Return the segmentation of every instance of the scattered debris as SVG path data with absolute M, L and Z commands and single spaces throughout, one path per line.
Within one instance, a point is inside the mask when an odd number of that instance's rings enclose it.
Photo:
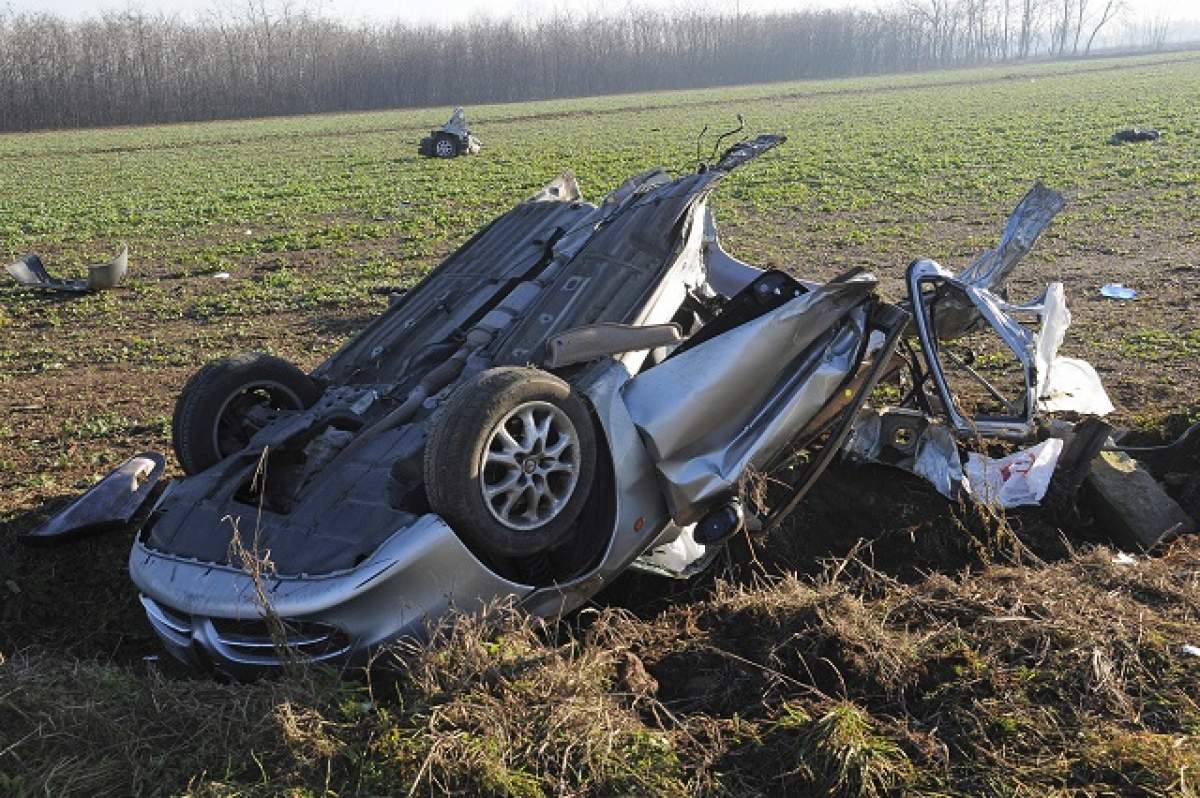
M 456 107 L 450 118 L 441 128 L 431 131 L 430 135 L 422 139 L 418 148 L 418 153 L 427 157 L 452 158 L 462 155 L 474 155 L 480 151 L 481 142 L 470 130 L 465 119 L 465 115 L 462 107 Z
M 1100 292 L 1102 296 L 1112 299 L 1125 300 L 1133 300 L 1138 294 L 1134 289 L 1127 287 L 1120 283 L 1110 283 L 1101 287 Z
M 156 453 L 144 453 L 127 460 L 62 511 L 29 533 L 18 537 L 24 543 L 35 544 L 61 540 L 88 533 L 105 531 L 125 526 L 145 504 L 162 474 L 165 464 L 164 458 Z
M 1159 141 L 1162 138 L 1159 129 L 1135 127 L 1116 131 L 1109 139 L 1110 144 L 1116 144 Z
M 128 258 L 128 248 L 123 246 L 120 255 L 107 263 L 89 265 L 87 279 L 64 279 L 52 277 L 45 268 L 39 256 L 33 253 L 27 254 L 20 260 L 7 266 L 7 271 L 18 283 L 27 286 L 68 293 L 86 293 L 115 288 L 127 274 Z
M 1182 653 L 1195 657 L 1200 657 L 1200 646 L 1189 644 L 1183 644 L 1181 648 Z
M 1063 441 L 1058 438 L 1050 438 L 1034 446 L 998 459 L 993 459 L 977 452 L 969 453 L 965 469 L 970 489 L 975 498 L 984 503 L 1008 509 L 1021 506 L 1038 505 L 1047 492 L 1058 460 L 1063 448 Z
M 1126 552 L 1119 552 L 1111 560 L 1112 564 L 1125 566 L 1128 565 L 1135 565 L 1137 562 L 1137 558 Z
M 1196 531 L 1195 521 L 1167 494 L 1150 473 L 1126 453 L 1119 451 L 1103 451 L 1093 462 L 1091 471 L 1086 481 L 1095 510 L 1096 518 L 1120 544 L 1148 550 L 1171 537 Z

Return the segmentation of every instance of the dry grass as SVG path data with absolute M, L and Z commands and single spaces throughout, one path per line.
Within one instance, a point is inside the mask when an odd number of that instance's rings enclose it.
M 174 679 L 125 667 L 71 663 L 31 654 L 10 657 L 0 668 L 0 795 L 186 794 L 201 795 L 820 795 L 861 797 L 903 794 L 1196 796 L 1200 775 L 1200 660 L 1181 648 L 1200 639 L 1200 544 L 1188 539 L 1157 558 L 1121 565 L 1100 548 L 1043 566 L 1001 566 L 902 583 L 854 559 L 837 561 L 816 577 L 787 576 L 718 583 L 706 597 L 640 619 L 620 610 L 589 611 L 569 625 L 545 626 L 512 611 L 497 611 L 490 622 L 461 617 L 437 629 L 430 644 L 399 646 L 383 654 L 368 679 L 344 681 L 327 672 L 302 668 L 283 679 L 238 686 Z

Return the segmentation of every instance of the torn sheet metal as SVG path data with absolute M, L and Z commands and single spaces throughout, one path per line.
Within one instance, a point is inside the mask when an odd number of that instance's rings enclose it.
M 949 422 L 956 433 L 1023 439 L 1032 437 L 1034 412 L 1070 412 L 1105 416 L 1114 409 L 1096 371 L 1087 361 L 1057 355 L 1071 321 L 1061 283 L 1050 283 L 1041 297 L 1021 305 L 1011 304 L 989 289 L 963 282 L 932 260 L 918 260 L 908 267 L 908 292 L 911 296 L 920 344 Z M 948 309 L 958 311 L 958 306 L 941 304 L 947 297 L 955 295 L 970 301 L 977 318 L 988 324 L 1025 371 L 1025 394 L 1016 405 L 1022 409 L 1019 415 L 985 418 L 967 418 L 955 403 L 936 343 L 942 339 L 942 313 Z M 1035 317 L 1039 324 L 1038 332 L 1021 323 L 1020 317 Z M 922 292 L 927 284 L 950 289 L 950 293 Z
M 121 282 L 127 273 L 128 263 L 128 250 L 124 246 L 119 255 L 107 263 L 89 265 L 87 279 L 64 279 L 51 276 L 38 255 L 31 253 L 26 255 L 20 260 L 7 266 L 8 273 L 19 283 L 26 286 L 68 293 L 85 293 L 114 288 Z
M 472 133 L 466 120 L 463 108 L 456 107 L 447 123 L 443 125 L 442 130 L 459 138 L 463 148 L 463 154 L 473 155 L 478 154 L 481 148 L 481 140 Z
M 1062 195 L 1037 181 L 1014 209 L 1006 224 L 999 244 L 995 249 L 987 251 L 959 274 L 958 280 L 963 283 L 997 292 L 1003 291 L 1009 277 L 1019 261 L 1030 251 L 1038 238 L 1050 224 L 1054 217 L 1066 206 L 1066 200 Z
M 683 352 L 633 378 L 623 390 L 625 403 L 657 468 L 672 517 L 678 525 L 694 523 L 716 501 L 731 494 L 749 468 L 766 464 L 827 402 L 858 364 L 865 344 L 866 311 L 861 304 L 874 288 L 874 278 L 866 277 L 809 292 L 761 316 Z
M 864 407 L 855 423 L 852 435 L 843 449 L 845 456 L 852 461 L 877 463 L 900 468 L 925 479 L 943 496 L 953 500 L 962 494 L 964 477 L 961 458 L 953 435 L 946 425 L 915 410 L 896 408 L 879 411 Z
M 959 337 L 975 328 L 979 320 L 979 298 L 991 294 L 1000 302 L 1007 296 L 1006 282 L 1019 262 L 1031 249 L 1036 241 L 1066 204 L 1065 197 L 1038 181 L 1016 206 L 1007 221 L 998 246 L 984 253 L 940 290 L 932 304 L 936 305 L 936 329 L 939 340 L 949 340 Z
M 39 543 L 59 540 L 91 532 L 98 532 L 121 527 L 127 524 L 145 504 L 162 474 L 165 464 L 164 458 L 157 453 L 149 452 L 128 459 L 62 511 L 19 539 L 26 543 Z
M 465 118 L 465 113 L 463 107 L 455 107 L 449 120 L 442 126 L 442 130 L 457 135 L 465 136 L 470 134 L 470 130 Z

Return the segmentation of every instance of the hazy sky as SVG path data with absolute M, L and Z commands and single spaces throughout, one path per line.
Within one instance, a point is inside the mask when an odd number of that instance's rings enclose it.
M 558 8 L 575 11 L 622 7 L 624 3 L 595 0 L 465 0 L 434 2 L 426 0 L 301 0 L 297 5 L 318 6 L 329 16 L 354 20 L 391 19 L 396 18 L 412 21 L 460 21 L 480 12 L 496 16 L 538 16 Z M 0 8 L 7 6 L 18 11 L 47 11 L 71 17 L 85 16 L 107 9 L 119 10 L 131 6 L 153 11 L 176 12 L 187 16 L 231 4 L 229 0 L 0 0 Z M 889 0 L 739 0 L 742 12 L 853 6 L 867 9 L 890 4 Z M 1200 5 L 1193 0 L 1130 0 L 1135 15 L 1147 18 L 1162 16 L 1178 19 L 1200 17 Z M 634 0 L 630 5 L 661 8 L 705 6 L 732 10 L 738 0 L 686 2 L 679 0 Z M 269 5 L 280 0 L 267 0 Z

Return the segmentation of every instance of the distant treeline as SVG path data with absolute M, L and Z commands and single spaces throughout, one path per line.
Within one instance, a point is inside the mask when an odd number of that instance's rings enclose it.
M 616 16 L 468 22 L 448 27 L 349 24 L 252 0 L 242 11 L 197 21 L 140 12 L 107 13 L 73 22 L 49 14 L 0 13 L 0 130 L 90 126 L 507 101 L 868 74 L 1026 58 L 1039 52 L 1063 55 L 1089 51 L 1096 33 L 1121 9 L 1121 0 L 923 0 L 884 10 L 801 11 L 760 16 L 631 10 Z

